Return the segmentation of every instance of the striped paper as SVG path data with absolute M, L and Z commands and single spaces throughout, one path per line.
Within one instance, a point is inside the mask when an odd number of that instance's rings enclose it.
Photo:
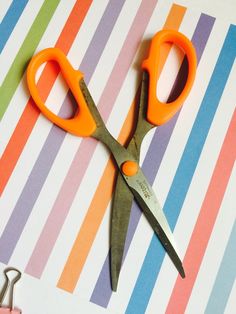
M 236 253 L 235 249 L 236 233 L 235 215 L 236 169 L 235 165 L 236 149 L 236 85 L 236 26 L 203 13 L 175 4 L 168 0 L 105 0 L 99 1 L 83 0 L 37 0 L 14 0 L 1 3 L 0 49 L 1 53 L 0 92 L 0 154 L 0 261 L 2 265 L 10 265 L 18 268 L 26 275 L 63 293 L 78 296 L 78 302 L 90 303 L 103 308 L 105 313 L 124 313 L 128 314 L 157 313 L 226 313 L 231 314 L 236 312 Z M 25 75 L 26 65 L 35 53 L 47 47 L 58 47 L 65 53 L 73 66 L 84 73 L 84 78 L 107 126 L 113 135 L 124 144 L 130 134 L 134 120 L 138 89 L 141 77 L 141 63 L 147 54 L 151 37 L 164 27 L 182 31 L 195 45 L 198 61 L 196 78 L 192 89 L 183 107 L 172 120 L 150 132 L 144 140 L 141 155 L 141 166 L 153 187 L 162 206 L 175 236 L 186 273 L 186 279 L 181 278 L 137 205 L 133 203 L 123 262 L 117 293 L 111 291 L 109 263 L 109 232 L 111 203 L 116 173 L 116 169 L 106 148 L 92 138 L 78 138 L 67 133 L 52 124 L 40 114 L 28 92 Z M 55 64 L 49 63 L 39 69 L 37 80 L 41 97 L 53 111 L 68 117 L 75 102 Z M 164 99 L 168 96 L 172 85 L 188 68 L 180 51 L 166 46 L 161 61 L 162 70 L 157 89 L 158 95 Z

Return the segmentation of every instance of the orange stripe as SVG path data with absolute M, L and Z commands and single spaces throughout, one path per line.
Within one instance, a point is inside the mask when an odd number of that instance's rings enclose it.
M 34 105 L 32 98 L 30 98 L 26 105 L 26 106 L 5 150 L 0 161 L 0 171 L 1 175 L 0 186 L 0 195 L 1 195 L 11 175 L 22 152 L 26 143 L 37 120 L 39 115 L 39 112 Z M 93 0 L 85 0 L 83 1 L 77 1 L 73 8 L 67 21 L 59 37 L 55 46 L 61 49 L 66 55 L 74 40 L 90 6 Z M 54 63 L 47 63 L 41 75 L 38 83 L 38 87 L 41 97 L 45 101 L 56 79 L 60 69 Z
M 182 21 L 186 11 L 186 7 L 180 6 L 182 5 L 173 4 L 170 11 L 166 21 L 163 27 L 163 29 L 171 29 L 178 30 L 180 25 Z
M 220 207 L 235 160 L 236 156 L 236 111 L 235 111 L 230 124 L 215 167 L 206 195 L 204 200 L 188 246 L 188 248 L 183 262 L 186 273 L 186 278 L 183 280 L 178 276 L 171 296 L 169 302 L 166 313 L 184 313 L 202 261 L 210 236 L 214 226 Z
M 105 211 L 111 199 L 113 190 L 113 184 L 116 171 L 110 159 L 107 164 L 98 186 L 88 210 L 85 218 L 72 248 L 62 273 L 57 285 L 58 287 L 71 292 L 73 291 L 79 278 L 87 257 L 91 248 L 97 232 L 105 213 Z M 167 18 L 164 28 L 178 29 L 183 18 L 186 8 L 177 5 L 173 5 Z M 118 141 L 123 144 L 126 140 L 132 130 L 135 110 L 136 100 L 134 100 L 131 106 L 126 119 L 123 125 L 119 136 Z M 159 68 L 162 68 L 168 55 L 170 47 L 165 47 L 165 53 L 163 53 L 161 61 L 162 66 Z

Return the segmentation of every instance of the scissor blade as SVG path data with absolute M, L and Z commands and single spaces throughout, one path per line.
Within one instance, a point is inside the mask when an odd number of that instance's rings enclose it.
M 112 210 L 111 229 L 111 276 L 112 290 L 116 291 L 123 258 L 126 236 L 129 223 L 131 208 L 132 207 L 133 195 L 129 188 L 127 186 L 122 176 L 119 174 L 117 178 L 116 187 L 114 198 L 116 200 L 113 204 Z
M 112 290 L 116 292 L 120 272 L 122 264 L 122 262 L 124 259 L 126 239 L 129 222 L 132 203 L 134 198 L 133 194 L 122 177 L 121 173 L 118 173 L 112 207 L 111 239 L 111 278 Z M 144 70 L 142 81 L 139 102 L 138 118 L 137 123 L 136 131 L 129 143 L 127 149 L 136 159 L 137 161 L 139 160 L 140 150 L 142 140 L 145 135 L 154 126 L 147 122 L 146 117 L 148 94 L 148 83 L 149 77 L 148 73 Z
M 173 262 L 181 276 L 183 278 L 185 277 L 185 273 L 183 267 L 182 262 L 178 255 L 177 250 L 172 232 L 170 228 L 164 213 L 156 197 L 154 192 L 140 169 L 137 175 L 130 177 L 124 177 L 127 183 L 131 189 L 136 200 L 143 211 L 150 224 L 157 235 L 164 248 Z
M 131 210 L 134 197 L 132 191 L 128 188 L 126 182 L 119 171 L 117 178 L 115 191 L 113 199 L 112 210 L 111 233 L 111 276 L 112 290 L 115 291 L 117 290 L 118 281 L 123 259 L 124 259 L 125 250 L 125 246 L 128 228 L 130 217 Z M 132 138 L 128 146 L 129 151 L 138 159 L 139 153 L 139 144 L 138 146 L 134 138 Z

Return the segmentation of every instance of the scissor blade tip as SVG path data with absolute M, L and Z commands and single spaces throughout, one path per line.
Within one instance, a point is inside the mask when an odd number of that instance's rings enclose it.
M 111 285 L 112 291 L 116 292 L 117 290 L 119 275 L 120 271 L 118 269 L 116 264 L 112 264 L 113 267 L 111 269 Z
M 115 292 L 117 291 L 117 285 L 112 285 L 112 291 Z
M 112 279 L 112 291 L 115 292 L 117 291 L 118 279 L 119 278 L 115 279 Z
M 179 268 L 179 273 L 182 278 L 185 278 L 186 277 L 185 272 L 182 264 L 180 270 Z

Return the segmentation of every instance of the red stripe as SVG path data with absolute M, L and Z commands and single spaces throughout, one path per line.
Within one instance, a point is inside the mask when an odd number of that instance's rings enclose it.
M 170 298 L 166 313 L 172 314 L 173 313 L 184 313 L 194 285 L 204 255 L 219 211 L 235 160 L 236 156 L 236 110 L 235 110 L 222 147 L 204 200 L 196 223 L 188 247 L 183 263 L 186 273 L 186 277 L 184 280 L 178 276 Z
M 0 195 L 1 195 L 11 175 L 22 152 L 26 143 L 39 116 L 39 112 L 31 97 L 26 104 L 26 106 L 8 143 L 0 161 L 0 171 L 1 175 L 0 188 Z M 67 54 L 77 34 L 90 7 L 92 0 L 78 0 L 74 6 L 66 23 L 54 47 L 60 48 L 65 54 Z M 41 75 L 38 83 L 38 87 L 41 97 L 45 101 L 59 73 L 59 68 L 54 64 L 48 63 L 45 67 Z

